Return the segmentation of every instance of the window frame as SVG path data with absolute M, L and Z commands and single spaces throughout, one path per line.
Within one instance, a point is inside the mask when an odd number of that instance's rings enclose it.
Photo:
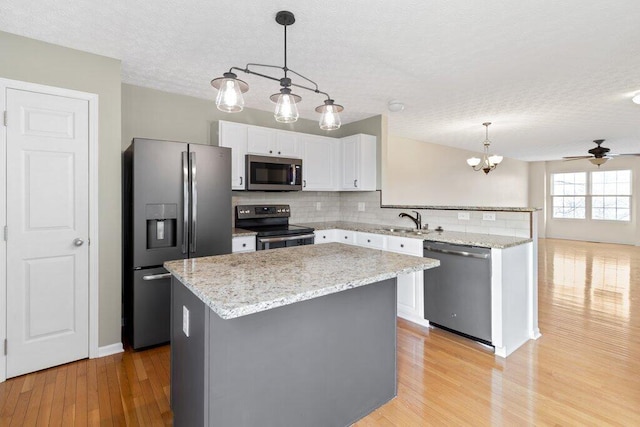
M 549 211 L 549 215 L 552 220 L 567 221 L 596 221 L 599 223 L 606 222 L 618 224 L 627 224 L 631 223 L 633 215 L 634 181 L 633 170 L 629 168 L 623 168 L 621 169 L 589 171 L 582 170 L 574 171 L 565 171 L 551 172 L 549 175 L 549 196 L 550 200 Z M 617 194 L 613 195 L 605 194 L 593 194 L 593 173 L 619 172 L 624 171 L 629 173 L 629 194 Z M 628 219 L 614 219 L 594 218 L 593 211 L 593 199 L 596 197 L 627 197 L 629 204 L 628 213 Z M 585 216 L 576 218 L 558 217 L 555 216 L 555 208 L 554 199 L 562 197 L 583 197 L 585 201 L 584 206 Z M 554 194 L 555 186 L 555 176 L 566 174 L 585 174 L 585 190 L 584 194 Z

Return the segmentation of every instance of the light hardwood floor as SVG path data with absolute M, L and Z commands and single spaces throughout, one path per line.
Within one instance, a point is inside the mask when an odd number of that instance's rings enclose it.
M 539 323 L 543 335 L 538 341 L 530 341 L 506 359 L 495 357 L 486 348 L 441 330 L 422 328 L 400 319 L 398 327 L 398 397 L 358 422 L 356 426 L 494 425 L 640 425 L 640 247 L 544 239 L 539 242 Z M 169 390 L 169 347 L 165 346 L 141 352 L 128 352 L 99 359 L 81 361 L 12 379 L 0 385 L 0 425 L 170 425 Z

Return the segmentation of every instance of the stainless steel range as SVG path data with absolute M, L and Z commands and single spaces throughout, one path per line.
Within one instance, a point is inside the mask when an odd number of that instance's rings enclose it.
M 314 244 L 314 229 L 307 227 L 289 224 L 290 210 L 290 205 L 237 205 L 236 212 L 235 227 L 257 232 L 256 241 L 256 250 L 261 250 L 303 245 Z

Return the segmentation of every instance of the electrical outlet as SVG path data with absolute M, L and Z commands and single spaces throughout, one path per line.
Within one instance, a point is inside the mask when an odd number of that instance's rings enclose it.
M 494 213 L 489 213 L 485 212 L 484 214 L 483 212 L 483 218 L 481 218 L 485 221 L 495 221 L 496 219 L 496 214 Z
M 321 202 L 316 202 L 316 211 L 320 211 L 322 209 Z
M 363 212 L 365 211 L 365 202 L 358 202 L 358 211 Z
M 189 337 L 189 310 L 185 307 L 187 306 L 183 306 L 183 331 L 186 336 Z
M 468 212 L 458 212 L 458 220 L 470 220 L 470 213 Z

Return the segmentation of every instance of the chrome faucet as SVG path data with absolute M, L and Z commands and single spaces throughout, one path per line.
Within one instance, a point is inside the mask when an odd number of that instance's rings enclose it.
M 417 214 L 415 218 L 409 214 L 403 212 L 399 214 L 399 217 L 406 217 L 412 220 L 415 224 L 418 230 L 422 230 L 422 222 L 421 215 L 420 213 L 416 211 L 411 211 Z

